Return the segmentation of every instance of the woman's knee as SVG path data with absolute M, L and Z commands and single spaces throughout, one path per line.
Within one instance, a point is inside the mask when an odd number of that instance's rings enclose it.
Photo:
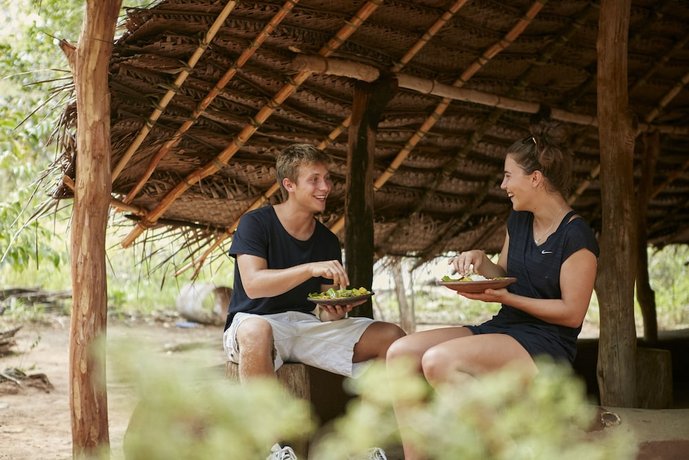
M 415 343 L 415 339 L 413 335 L 409 336 L 410 335 L 404 336 L 404 335 L 395 340 L 389 347 L 386 356 L 387 361 L 395 360 L 402 357 L 406 357 L 408 359 L 420 359 L 422 352 Z
M 441 347 L 433 347 L 426 351 L 421 358 L 421 368 L 426 380 L 432 383 L 439 382 L 447 380 L 448 375 L 452 372 L 459 371 L 465 371 L 461 366 L 456 357 L 449 355 L 447 351 Z

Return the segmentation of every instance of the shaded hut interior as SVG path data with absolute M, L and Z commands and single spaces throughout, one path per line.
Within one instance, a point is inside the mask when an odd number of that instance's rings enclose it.
M 144 9 L 128 9 L 110 61 L 112 205 L 131 219 L 131 231 L 121 242 L 126 247 L 146 237 L 147 230 L 160 227 L 182 232 L 198 252 L 188 268 L 197 269 L 210 257 L 223 253 L 241 216 L 250 209 L 280 200 L 274 173 L 275 154 L 291 143 L 312 143 L 331 157 L 334 187 L 321 220 L 344 240 L 344 221 L 347 180 L 353 173 L 347 163 L 352 107 L 357 86 L 387 81 L 397 88 L 378 120 L 373 155 L 374 181 L 374 257 L 409 256 L 424 262 L 451 251 L 480 247 L 496 253 L 502 245 L 510 203 L 501 187 L 505 151 L 515 140 L 542 133 L 571 150 L 574 158 L 573 189 L 568 201 L 600 233 L 602 226 L 599 132 L 597 122 L 597 44 L 600 5 L 594 1 L 475 1 L 459 0 L 337 1 L 307 0 L 228 2 L 193 0 L 166 0 Z M 633 0 L 628 40 L 629 105 L 637 134 L 634 149 L 634 188 L 623 192 L 635 195 L 643 179 L 650 184 L 645 231 L 649 245 L 689 244 L 689 138 L 689 3 L 678 0 Z M 76 107 L 73 103 L 64 113 L 62 180 L 54 194 L 59 199 L 72 197 L 76 160 Z M 657 151 L 650 168 L 648 157 Z
M 132 244 L 143 229 L 158 226 L 193 229 L 194 240 L 207 248 L 230 237 L 241 215 L 253 207 L 278 200 L 273 168 L 276 152 L 294 142 L 318 144 L 333 160 L 334 188 L 322 221 L 333 227 L 343 217 L 348 135 L 354 87 L 366 78 L 366 71 L 439 87 L 465 90 L 458 100 L 400 86 L 382 113 L 377 132 L 374 159 L 375 256 L 413 256 L 425 261 L 449 251 L 480 247 L 497 252 L 504 237 L 504 219 L 511 206 L 500 186 L 506 147 L 536 130 L 567 146 L 574 153 L 574 188 L 569 198 L 573 207 L 599 231 L 601 227 L 598 130 L 596 124 L 596 43 L 599 7 L 596 2 L 481 2 L 436 0 L 381 2 L 287 1 L 230 2 L 171 0 L 146 9 L 129 9 L 111 58 L 113 203 L 133 218 L 134 231 L 122 244 Z M 661 139 L 648 210 L 648 242 L 656 246 L 689 242 L 689 95 L 684 86 L 689 80 L 689 32 L 689 5 L 683 1 L 633 1 L 629 36 L 629 101 L 639 129 L 635 151 L 636 181 L 643 175 L 646 133 L 659 130 Z M 64 167 L 66 176 L 73 175 L 74 143 L 67 134 Z M 65 125 L 74 133 L 74 105 L 65 113 Z M 316 72 L 300 68 L 300 58 L 309 58 L 317 64 Z M 351 75 L 332 75 L 337 64 Z M 67 197 L 72 192 L 63 185 L 56 196 Z

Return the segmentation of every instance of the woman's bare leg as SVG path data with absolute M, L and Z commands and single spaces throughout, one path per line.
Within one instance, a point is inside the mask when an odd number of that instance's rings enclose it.
M 524 348 L 513 337 L 503 334 L 484 334 L 482 335 L 474 335 L 440 343 L 427 350 L 423 356 L 421 365 L 424 375 L 431 385 L 436 386 L 441 383 L 454 379 L 457 375 L 466 374 L 474 377 L 498 370 L 508 365 L 517 367 L 533 377 L 538 371 L 532 358 Z
M 414 367 L 419 374 L 422 372 L 422 358 L 427 351 L 435 346 L 451 340 L 462 340 L 463 337 L 471 336 L 472 334 L 470 330 L 464 327 L 447 327 L 424 331 L 412 334 L 395 341 L 388 350 L 387 357 L 387 363 L 392 366 L 398 359 L 405 359 L 412 362 Z M 405 460 L 422 460 L 423 458 L 417 451 L 405 435 L 401 432 L 402 444 Z M 395 402 L 394 407 L 398 420 L 402 420 L 404 416 L 405 410 L 409 408 L 400 402 Z
M 400 358 L 403 358 L 414 363 L 418 372 L 422 372 L 421 363 L 422 357 L 430 348 L 447 341 L 464 337 L 471 336 L 472 332 L 468 329 L 464 327 L 447 327 L 418 332 L 401 338 L 393 343 L 389 348 L 387 354 L 387 362 L 391 363 Z

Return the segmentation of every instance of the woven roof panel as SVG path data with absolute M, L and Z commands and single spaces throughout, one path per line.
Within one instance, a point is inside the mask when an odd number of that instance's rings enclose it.
M 274 157 L 281 148 L 294 142 L 320 144 L 333 161 L 334 188 L 322 221 L 332 225 L 341 218 L 344 208 L 348 130 L 341 126 L 350 114 L 356 80 L 350 76 L 314 73 L 292 88 L 299 71 L 293 63 L 298 56 L 326 53 L 331 57 L 441 84 L 454 85 L 526 104 L 534 103 L 578 115 L 596 116 L 596 47 L 599 7 L 586 0 L 547 2 L 512 42 L 503 41 L 533 6 L 533 1 L 467 2 L 414 53 L 415 45 L 457 2 L 450 0 L 382 1 L 369 17 L 358 18 L 358 12 L 375 4 L 362 1 L 301 0 L 278 22 L 280 10 L 291 3 L 278 1 L 238 2 L 191 70 L 186 65 L 225 6 L 225 2 L 196 0 L 168 0 L 146 9 L 131 9 L 111 61 L 113 166 L 123 162 L 121 173 L 113 183 L 113 194 L 148 212 L 162 209 L 161 222 L 175 226 L 188 225 L 209 235 L 209 241 L 229 228 L 248 208 L 266 203 L 262 197 L 274 183 Z M 435 256 L 449 250 L 480 246 L 494 252 L 501 248 L 509 203 L 500 187 L 505 149 L 515 140 L 528 135 L 535 122 L 544 124 L 574 152 L 575 207 L 597 230 L 601 227 L 598 134 L 596 126 L 548 119 L 546 109 L 539 117 L 523 110 L 499 108 L 474 100 L 452 100 L 408 151 L 401 165 L 375 194 L 375 242 L 377 254 Z M 653 185 L 658 189 L 648 212 L 655 223 L 648 228 L 652 243 L 689 242 L 689 134 L 689 91 L 685 88 L 689 72 L 689 2 L 634 0 L 631 14 L 628 71 L 630 107 L 638 119 L 664 126 Z M 373 158 L 375 179 L 380 177 L 440 105 L 443 97 L 401 87 L 386 107 L 380 119 Z M 641 180 L 643 136 L 637 137 L 635 180 Z M 148 126 L 150 130 L 128 160 L 124 158 L 138 134 Z M 154 122 L 149 119 L 169 91 L 173 95 Z M 168 203 L 166 196 L 176 187 L 185 187 L 184 193 Z M 352 35 L 334 41 L 337 31 L 354 27 Z M 178 89 L 173 84 L 185 69 L 191 71 Z M 212 168 L 213 174 L 199 178 L 201 168 Z M 267 197 L 268 203 L 277 201 L 279 193 Z M 274 19 L 270 33 L 260 33 Z M 287 89 L 290 95 L 275 102 Z M 73 113 L 65 119 L 75 124 Z M 247 141 L 233 144 L 242 135 Z M 206 99 L 204 111 L 197 108 Z

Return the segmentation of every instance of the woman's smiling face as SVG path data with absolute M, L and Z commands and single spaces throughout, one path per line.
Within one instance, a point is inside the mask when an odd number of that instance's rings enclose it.
M 516 162 L 512 156 L 508 154 L 505 159 L 504 168 L 504 175 L 500 188 L 506 191 L 508 197 L 512 202 L 513 210 L 527 210 L 529 202 L 535 189 L 533 177 L 534 173 L 527 175 L 520 165 Z

